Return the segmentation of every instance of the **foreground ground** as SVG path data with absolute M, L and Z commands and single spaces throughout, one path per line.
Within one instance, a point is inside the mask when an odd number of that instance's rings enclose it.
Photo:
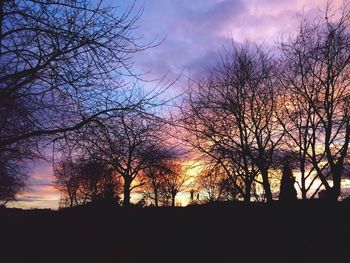
M 112 209 L 92 208 L 77 208 L 60 211 L 34 210 L 0 209 L 0 262 L 119 262 L 123 263 L 132 262 L 280 262 L 350 262 L 350 203 L 331 204 L 315 202 L 287 205 L 276 204 L 270 205 L 219 204 L 181 208 L 116 208 Z

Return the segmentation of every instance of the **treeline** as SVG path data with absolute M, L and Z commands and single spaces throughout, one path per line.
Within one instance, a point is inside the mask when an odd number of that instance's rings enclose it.
M 107 119 L 111 115 L 129 113 L 138 113 L 147 115 L 150 109 L 162 104 L 157 96 L 167 88 L 161 84 L 148 93 L 143 91 L 139 84 L 143 76 L 133 70 L 133 55 L 161 43 L 157 39 L 148 43 L 142 43 L 135 30 L 138 20 L 142 13 L 142 8 L 138 9 L 135 3 L 125 10 L 111 5 L 105 1 L 47 1 L 23 0 L 19 1 L 5 0 L 0 2 L 0 147 L 0 203 L 4 204 L 16 198 L 16 194 L 25 188 L 28 177 L 28 165 L 39 159 L 48 159 L 52 148 L 79 130 L 83 133 L 88 124 L 102 125 L 102 119 Z
M 341 180 L 349 177 L 350 101 L 350 5 L 345 3 L 340 9 L 334 10 L 329 3 L 319 18 L 302 17 L 295 33 L 272 48 L 247 42 L 242 44 L 234 43 L 222 52 L 216 66 L 210 69 L 202 79 L 192 81 L 171 118 L 161 117 L 163 103 L 160 99 L 167 87 L 157 87 L 147 94 L 135 83 L 141 79 L 132 69 L 132 54 L 144 50 L 158 43 L 140 45 L 133 36 L 135 23 L 141 14 L 133 6 L 120 15 L 103 5 L 83 1 L 78 4 L 43 3 L 35 1 L 2 1 L 1 6 L 1 66 L 0 143 L 1 199 L 4 204 L 15 197 L 16 193 L 25 185 L 23 165 L 25 160 L 41 158 L 48 145 L 53 145 L 55 183 L 62 194 L 62 205 L 71 206 L 93 202 L 109 202 L 130 205 L 131 192 L 136 191 L 154 205 L 175 205 L 176 195 L 183 190 L 189 191 L 192 202 L 197 201 L 236 200 L 270 202 L 274 199 L 295 200 L 298 189 L 302 199 L 319 197 L 335 201 L 341 196 Z M 189 178 L 184 163 L 189 160 L 197 166 L 199 175 Z M 127 81 L 126 74 L 132 79 Z
M 218 177 L 228 179 L 231 186 L 244 201 L 261 200 L 272 201 L 274 197 L 273 189 L 281 189 L 282 198 L 295 196 L 293 172 L 296 177 L 296 187 L 300 190 L 302 199 L 318 197 L 337 201 L 341 193 L 341 182 L 343 178 L 349 178 L 350 102 L 350 10 L 348 4 L 344 4 L 343 9 L 334 10 L 328 5 L 321 18 L 312 20 L 304 16 L 297 31 L 287 39 L 281 41 L 277 47 L 270 49 L 250 43 L 236 44 L 224 51 L 218 64 L 202 80 L 194 82 L 190 88 L 182 108 L 181 125 L 187 133 L 186 143 L 198 151 L 200 160 L 206 165 L 201 179 L 210 199 L 220 199 L 221 187 L 214 188 Z
M 98 125 L 91 124 L 86 126 L 83 132 L 80 130 L 70 134 L 66 137 L 58 151 L 62 155 L 55 166 L 56 185 L 63 195 L 66 204 L 71 206 L 88 202 L 107 201 L 116 204 L 121 193 L 123 194 L 123 206 L 130 206 L 131 190 L 142 188 L 141 193 L 154 200 L 156 207 L 160 203 L 174 206 L 176 196 L 184 184 L 185 176 L 182 171 L 180 155 L 176 149 L 166 144 L 163 136 L 165 125 L 158 120 L 135 113 L 124 113 L 119 115 L 109 116 L 104 119 L 100 119 Z

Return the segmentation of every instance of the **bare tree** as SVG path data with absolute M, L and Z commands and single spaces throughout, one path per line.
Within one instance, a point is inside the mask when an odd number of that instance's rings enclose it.
M 150 191 L 152 193 L 148 193 L 148 197 L 154 200 L 154 205 L 158 208 L 161 192 L 164 188 L 164 184 L 168 173 L 172 173 L 171 167 L 169 167 L 169 161 L 174 159 L 174 154 L 171 149 L 167 149 L 161 146 L 159 141 L 159 145 L 150 145 L 144 153 L 145 165 L 143 169 L 142 174 L 144 176 L 145 184 L 143 187 L 146 191 Z
M 227 201 L 237 200 L 239 197 L 239 192 L 233 185 L 238 184 L 230 182 L 231 178 L 227 177 L 224 169 L 219 165 L 214 165 L 210 164 L 205 166 L 197 178 L 198 190 L 203 193 L 204 201 L 202 197 L 203 202 Z
M 312 181 L 318 178 L 322 181 L 313 196 L 317 193 L 321 186 L 325 187 L 328 199 L 337 200 L 341 189 L 341 180 L 344 169 L 344 164 L 348 156 L 348 151 L 350 136 L 350 120 L 349 116 L 350 94 L 349 84 L 350 80 L 350 11 L 348 3 L 344 3 L 343 8 L 338 10 L 340 14 L 332 10 L 329 2 L 321 18 L 311 21 L 303 17 L 297 36 L 289 41 L 282 44 L 285 66 L 283 83 L 289 97 L 285 110 L 287 118 L 284 126 L 290 140 L 299 148 L 300 158 L 300 168 L 302 175 L 302 191 L 304 199 L 309 188 L 304 184 L 309 175 L 305 172 L 307 165 L 313 167 L 309 171 L 316 174 Z M 328 179 L 333 180 L 333 187 L 329 183 Z
M 113 171 L 123 178 L 123 206 L 130 206 L 130 195 L 132 190 L 145 184 L 141 177 L 143 169 L 147 166 L 147 153 L 150 145 L 156 145 L 157 140 L 159 139 L 158 134 L 159 129 L 158 120 L 153 118 L 149 115 L 145 116 L 138 112 L 125 111 L 112 114 L 104 118 L 100 118 L 99 123 L 92 123 L 82 130 L 69 134 L 63 144 L 65 148 L 68 143 L 73 148 L 75 152 L 79 152 L 82 155 L 92 155 L 100 161 L 109 165 L 113 168 Z
M 26 177 L 27 177 L 25 171 L 21 165 L 15 159 L 15 162 L 12 158 L 8 158 L 0 153 L 0 205 L 6 205 L 10 201 L 15 200 L 17 193 L 24 189 Z
M 56 179 L 56 186 L 62 195 L 62 200 L 63 205 L 68 205 L 70 206 L 89 203 L 102 203 L 112 205 L 116 205 L 119 199 L 118 194 L 120 185 L 118 178 L 111 168 L 111 167 L 92 157 L 85 159 L 79 159 L 74 161 L 68 158 L 63 160 L 56 165 L 54 175 Z
M 219 168 L 221 167 L 217 167 L 213 166 L 215 167 L 205 167 L 199 175 L 197 180 L 198 188 L 200 191 L 204 192 L 204 201 L 207 202 L 213 202 L 221 199 L 223 190 L 222 183 L 224 177 L 225 179 L 225 174 L 223 174 L 221 169 Z
M 126 10 L 112 7 L 105 1 L 93 1 L 85 0 L 79 1 L 3 0 L 0 5 L 0 152 L 6 154 L 16 152 L 11 158 L 18 160 L 35 157 L 44 139 L 60 136 L 69 131 L 80 129 L 85 125 L 110 112 L 124 110 L 138 110 L 140 106 L 148 103 L 148 99 L 155 94 L 134 98 L 135 89 L 130 86 L 126 76 L 137 77 L 132 71 L 133 54 L 149 47 L 153 44 L 138 44 L 137 38 L 134 34 L 136 23 L 143 10 L 137 10 L 133 4 Z
M 128 10 L 122 13 L 100 1 L 95 2 L 83 0 L 78 2 L 64 1 L 1 1 L 0 11 L 1 37 L 0 41 L 1 45 L 0 55 L 1 59 L 1 82 L 0 97 L 4 112 L 12 114 L 21 120 L 21 126 L 13 133 L 3 133 L 1 137 L 0 146 L 3 147 L 19 141 L 38 136 L 54 134 L 80 128 L 84 124 L 98 115 L 114 109 L 136 107 L 137 102 L 129 101 L 120 74 L 132 74 L 132 54 L 148 47 L 138 45 L 135 39 L 131 34 L 141 11 L 133 15 L 133 6 Z M 14 102 L 18 107 L 10 107 Z M 10 123 L 6 123 L 5 127 L 10 127 Z
M 57 164 L 55 165 L 54 169 L 55 185 L 57 189 L 61 192 L 61 200 L 62 206 L 66 206 L 73 207 L 74 203 L 75 205 L 79 204 L 78 197 L 78 192 L 80 185 L 80 181 L 77 164 L 73 162 L 73 160 L 67 158 L 62 160 Z
M 275 74 L 274 61 L 270 54 L 261 47 L 252 47 L 246 44 L 242 46 L 233 45 L 232 49 L 227 51 L 217 66 L 204 81 L 198 82 L 195 88 L 190 91 L 186 105 L 183 109 L 183 121 L 185 128 L 192 136 L 188 141 L 191 145 L 220 164 L 225 171 L 227 176 L 244 199 L 249 202 L 251 198 L 251 188 L 254 181 L 259 182 L 263 185 L 268 202 L 272 200 L 272 194 L 269 179 L 269 170 L 272 164 L 273 154 L 283 135 L 274 115 L 276 110 L 275 91 Z M 258 180 L 258 175 L 262 177 L 262 181 Z
M 117 199 L 118 188 L 121 185 L 118 185 L 118 181 L 110 166 L 94 158 L 89 158 L 88 160 L 84 160 L 80 162 L 79 169 L 79 175 L 81 182 L 80 191 L 84 198 L 85 202 L 88 201 L 94 203 L 101 201 L 106 201 L 112 204 L 113 202 L 116 203 Z
M 175 205 L 176 197 L 178 193 L 182 191 L 186 181 L 186 176 L 178 160 L 169 160 L 166 165 L 168 169 L 167 173 L 165 173 L 163 178 L 163 182 L 161 186 L 161 192 L 165 200 L 165 202 L 167 205 L 170 198 L 171 202 L 171 206 L 174 207 Z

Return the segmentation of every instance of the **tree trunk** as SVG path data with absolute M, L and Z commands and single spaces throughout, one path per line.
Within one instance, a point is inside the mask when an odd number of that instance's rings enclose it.
M 157 188 L 154 188 L 155 203 L 155 206 L 158 207 L 159 206 L 158 203 L 158 192 Z
M 337 201 L 340 194 L 341 188 L 341 179 L 342 169 L 336 169 L 333 174 L 333 183 L 332 192 L 330 197 L 331 201 Z
M 69 203 L 70 207 L 73 207 L 74 199 L 74 198 L 73 194 L 69 191 L 68 190 L 68 194 L 70 205 Z
M 246 191 L 244 197 L 244 202 L 249 203 L 250 203 L 251 199 L 251 182 L 246 182 Z
M 273 199 L 272 198 L 272 194 L 270 184 L 268 178 L 268 171 L 266 169 L 262 169 L 261 171 L 263 182 L 263 186 L 266 196 L 268 204 L 269 203 L 271 203 Z
M 305 200 L 307 199 L 306 181 L 305 174 L 305 162 L 303 159 L 300 166 L 301 176 L 301 189 L 302 199 Z
M 175 200 L 176 194 L 172 194 L 172 201 L 171 206 L 174 207 L 175 207 Z
M 329 201 L 337 201 L 339 197 L 341 189 L 341 179 L 342 169 L 340 168 L 334 168 L 332 172 L 333 176 L 333 187 L 326 187 L 326 190 L 319 192 L 319 199 L 321 199 Z
M 124 178 L 124 193 L 123 206 L 126 206 L 124 207 L 130 206 L 130 190 L 131 180 L 127 179 Z

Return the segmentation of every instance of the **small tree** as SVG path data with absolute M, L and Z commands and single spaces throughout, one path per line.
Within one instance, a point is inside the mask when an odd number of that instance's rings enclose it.
M 68 159 L 64 159 L 55 166 L 54 175 L 56 179 L 55 183 L 57 188 L 61 191 L 63 203 L 70 206 L 89 203 L 103 203 L 111 205 L 116 205 L 119 200 L 118 194 L 120 186 L 119 181 L 111 167 L 93 158 L 85 159 L 82 158 L 75 161 Z
M 167 171 L 164 175 L 164 177 L 163 182 L 161 187 L 162 189 L 162 194 L 164 198 L 167 205 L 170 203 L 168 203 L 169 199 L 171 200 L 171 204 L 170 204 L 173 208 L 175 206 L 175 202 L 176 196 L 183 188 L 184 184 L 186 180 L 186 177 L 182 172 L 181 164 L 176 161 L 172 160 L 171 160 L 167 162 Z
M 284 162 L 283 167 L 282 177 L 281 181 L 280 188 L 279 200 L 282 201 L 286 202 L 295 201 L 297 198 L 297 192 L 294 186 L 295 180 L 295 179 L 293 175 L 292 170 L 288 162 Z
M 61 193 L 61 201 L 65 207 L 67 205 L 72 208 L 74 204 L 76 205 L 79 203 L 78 198 L 78 192 L 80 185 L 80 181 L 77 163 L 74 163 L 72 159 L 67 158 L 62 160 L 54 166 L 54 174 L 55 180 L 54 182 L 56 187 Z
M 199 191 L 203 192 L 204 200 L 206 202 L 212 202 L 216 201 L 225 200 L 230 201 L 239 199 L 240 194 L 236 187 L 237 183 L 231 182 L 232 178 L 228 177 L 227 176 L 223 168 L 219 165 L 215 165 L 209 164 L 202 170 L 197 181 Z
M 150 189 L 150 193 L 148 195 L 154 202 L 155 206 L 158 207 L 159 203 L 160 196 L 166 179 L 166 175 L 172 172 L 169 166 L 170 161 L 174 158 L 174 154 L 168 149 L 162 148 L 158 145 L 150 145 L 143 154 L 145 159 L 145 165 L 142 172 L 145 182 L 144 189 Z
M 98 122 L 89 124 L 85 130 L 77 131 L 71 134 L 64 143 L 64 148 L 67 144 L 83 155 L 92 156 L 97 160 L 110 166 L 117 175 L 123 179 L 123 206 L 130 206 L 130 199 L 132 190 L 144 185 L 142 178 L 143 170 L 148 164 L 148 151 L 150 145 L 155 145 L 159 138 L 159 123 L 157 119 L 153 118 L 151 113 L 145 116 L 139 112 L 134 112 L 127 111 L 114 114 L 110 114 L 105 118 L 101 118 Z
M 10 201 L 15 200 L 16 196 L 20 191 L 24 189 L 26 177 L 26 175 L 22 169 L 21 171 L 21 167 L 16 162 L 12 163 L 11 160 L 1 159 L 0 157 L 0 205 L 6 205 Z

